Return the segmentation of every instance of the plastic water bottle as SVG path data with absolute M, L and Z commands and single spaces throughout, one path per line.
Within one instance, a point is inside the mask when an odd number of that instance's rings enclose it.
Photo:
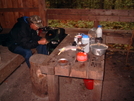
M 98 25 L 98 27 L 96 31 L 96 35 L 97 33 L 96 37 L 98 38 L 102 38 L 102 26 L 100 25 Z
M 87 44 L 84 49 L 84 52 L 88 53 L 89 51 L 89 49 L 90 39 L 88 35 L 82 34 L 82 44 Z

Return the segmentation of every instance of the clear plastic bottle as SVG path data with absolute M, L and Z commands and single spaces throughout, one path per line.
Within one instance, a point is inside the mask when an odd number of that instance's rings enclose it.
M 100 25 L 98 25 L 98 27 L 96 31 L 96 37 L 98 38 L 102 38 L 102 26 Z

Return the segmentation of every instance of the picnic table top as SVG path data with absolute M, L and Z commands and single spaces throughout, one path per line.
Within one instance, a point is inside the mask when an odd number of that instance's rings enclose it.
M 103 80 L 104 64 L 104 55 L 102 56 L 96 56 L 89 52 L 89 57 L 87 61 L 85 62 L 80 62 L 76 61 L 76 55 L 77 51 L 67 50 L 69 51 L 62 52 L 59 56 L 58 54 L 60 49 L 66 46 L 71 45 L 74 39 L 74 34 L 68 34 L 64 39 L 56 48 L 49 56 L 45 57 L 42 55 L 41 54 L 37 55 L 37 54 L 31 58 L 31 61 L 33 61 L 37 63 L 40 66 L 41 72 L 49 75 L 53 75 L 66 76 L 71 77 L 86 78 L 90 79 Z M 61 58 L 65 58 L 69 60 L 69 63 L 65 66 L 61 66 L 58 64 L 58 60 Z M 43 62 L 40 62 L 41 61 Z

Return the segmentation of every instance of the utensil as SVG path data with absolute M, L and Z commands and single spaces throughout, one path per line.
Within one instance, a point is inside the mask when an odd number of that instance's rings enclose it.
M 58 54 L 59 55 L 66 49 L 64 48 L 62 48 Z

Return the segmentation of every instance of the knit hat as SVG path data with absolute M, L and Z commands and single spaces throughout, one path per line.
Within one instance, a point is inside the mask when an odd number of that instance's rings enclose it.
M 36 15 L 32 15 L 34 16 L 30 16 L 30 21 L 40 28 L 44 27 L 43 26 L 42 21 L 40 17 Z

